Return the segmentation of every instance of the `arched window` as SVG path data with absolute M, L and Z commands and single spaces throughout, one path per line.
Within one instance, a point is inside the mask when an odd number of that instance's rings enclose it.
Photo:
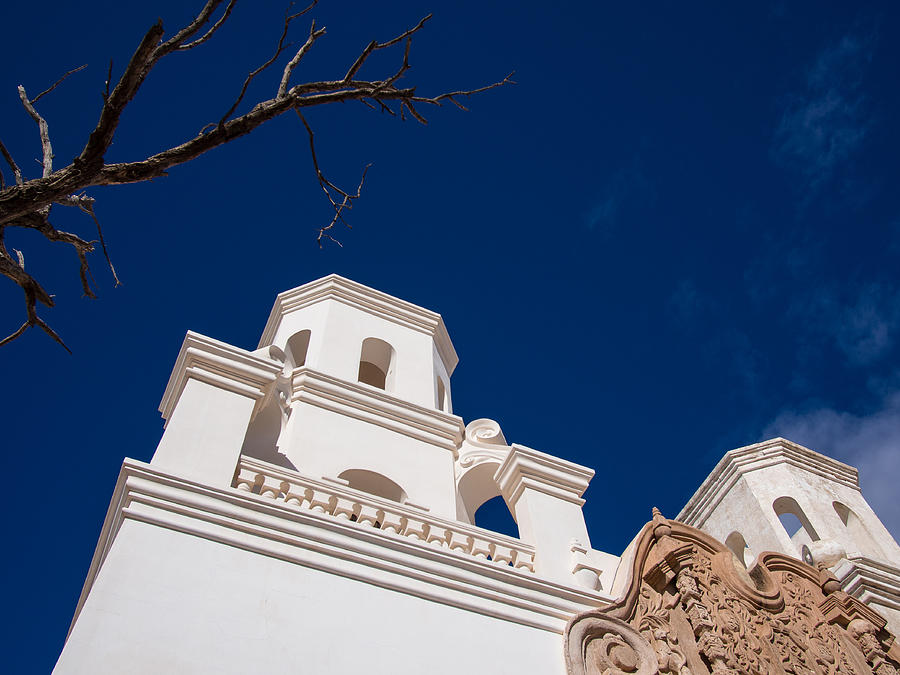
M 395 351 L 390 344 L 380 339 L 371 337 L 365 339 L 362 344 L 358 375 L 358 381 L 385 390 L 392 388 Z
M 745 567 L 750 567 L 753 561 L 754 557 L 741 532 L 734 531 L 726 538 L 725 543 L 735 556 L 741 563 Z
M 473 519 L 476 526 L 513 537 L 519 538 L 518 526 L 502 496 L 496 496 L 487 500 L 477 509 Z
M 785 530 L 798 550 L 805 544 L 819 540 L 818 535 L 796 500 L 790 497 L 780 497 L 773 502 L 773 508 Z
M 290 369 L 296 368 L 305 365 L 310 338 L 311 330 L 303 330 L 293 335 L 287 342 L 285 353 L 287 364 Z
M 339 474 L 338 478 L 345 480 L 351 488 L 400 503 L 405 503 L 408 497 L 401 486 L 380 473 L 361 469 L 348 469 Z
M 853 510 L 840 502 L 834 501 L 833 507 L 847 531 L 847 540 L 841 542 L 847 551 L 857 551 L 864 553 L 880 555 L 884 554 L 880 546 L 861 520 Z

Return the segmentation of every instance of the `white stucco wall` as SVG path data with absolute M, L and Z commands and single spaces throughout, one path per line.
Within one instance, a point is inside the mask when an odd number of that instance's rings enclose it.
M 345 469 L 363 469 L 380 473 L 401 486 L 414 504 L 426 507 L 437 516 L 452 518 L 456 517 L 456 494 L 453 469 L 454 456 L 452 450 L 412 438 L 369 422 L 359 420 L 308 404 L 297 403 L 292 413 L 291 428 L 293 435 L 284 446 L 284 454 L 303 474 L 315 477 L 336 478 Z
M 54 672 L 61 675 L 112 673 L 253 673 L 299 672 L 312 674 L 365 672 L 374 674 L 539 673 L 564 674 L 562 635 L 415 597 L 148 524 L 126 520 L 96 580 Z

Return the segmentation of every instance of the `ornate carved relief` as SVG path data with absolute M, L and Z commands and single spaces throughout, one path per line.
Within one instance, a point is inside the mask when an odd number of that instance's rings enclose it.
M 568 625 L 566 635 L 566 658 L 569 675 L 602 675 L 624 673 L 676 675 L 898 675 L 897 650 L 881 616 L 840 590 L 838 582 L 824 568 L 817 569 L 781 554 L 765 553 L 759 556 L 757 565 L 748 573 L 724 545 L 696 529 L 664 518 L 654 509 L 654 518 L 639 535 L 631 570 L 631 583 L 624 597 L 609 607 L 576 616 Z

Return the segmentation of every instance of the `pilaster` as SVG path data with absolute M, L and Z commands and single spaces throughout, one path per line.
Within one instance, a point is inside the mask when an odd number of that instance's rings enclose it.
M 582 511 L 582 496 L 594 474 L 593 470 L 514 443 L 495 476 L 504 498 L 516 517 L 521 540 L 536 546 L 535 569 L 540 574 L 570 583 L 572 572 L 572 539 L 584 547 L 591 547 Z
M 151 462 L 155 466 L 204 481 L 210 485 L 230 486 L 236 468 L 243 440 L 257 401 L 264 397 L 283 365 L 197 333 L 187 332 L 160 406 L 166 425 L 164 433 Z

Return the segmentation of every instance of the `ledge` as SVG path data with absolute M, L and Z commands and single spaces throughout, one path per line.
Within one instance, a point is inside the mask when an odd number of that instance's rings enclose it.
M 780 464 L 787 464 L 860 491 L 857 469 L 783 438 L 780 437 L 732 450 L 725 454 L 675 519 L 700 529 L 718 504 L 744 474 Z
M 506 458 L 496 472 L 495 477 L 508 504 L 514 505 L 527 487 L 563 500 L 582 506 L 584 501 L 581 497 L 595 473 L 592 469 L 552 456 L 518 444 L 513 444 Z
M 438 410 L 418 405 L 393 396 L 379 389 L 363 384 L 351 382 L 305 367 L 294 369 L 292 379 L 292 401 L 299 401 L 366 422 L 451 450 L 456 456 L 464 434 L 463 418 Z
M 833 572 L 840 582 L 843 590 L 852 596 L 868 604 L 873 603 L 900 611 L 900 569 L 882 561 L 875 560 L 862 556 L 852 556 L 841 561 L 833 568 Z
M 333 300 L 433 337 L 436 347 L 450 376 L 459 361 L 442 318 L 439 314 L 332 273 L 322 278 L 278 294 L 260 340 L 259 348 L 271 344 L 283 316 L 289 313 L 324 300 Z
M 282 368 L 281 364 L 256 356 L 247 351 L 188 330 L 171 374 L 159 408 L 164 419 L 168 421 L 189 379 L 196 379 L 216 387 L 258 400 L 263 396 L 267 385 L 273 382 Z
M 321 571 L 331 573 L 455 607 L 561 634 L 568 620 L 577 613 L 604 605 L 611 599 L 603 594 L 559 584 L 529 573 L 446 548 L 422 545 L 403 536 L 309 510 L 294 509 L 265 497 L 233 489 L 212 488 L 156 469 L 142 462 L 125 459 L 75 616 L 73 626 L 122 523 L 131 520 L 172 530 Z

